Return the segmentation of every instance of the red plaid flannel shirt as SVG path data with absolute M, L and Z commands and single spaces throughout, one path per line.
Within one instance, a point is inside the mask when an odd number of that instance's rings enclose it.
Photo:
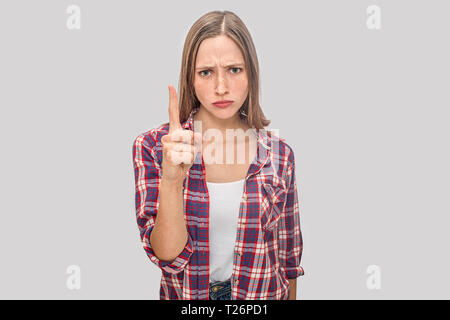
M 264 130 L 253 129 L 258 138 L 256 158 L 250 166 L 247 174 L 239 213 L 237 235 L 234 251 L 233 270 L 231 281 L 231 300 L 267 299 L 286 300 L 289 294 L 289 280 L 303 275 L 304 271 L 300 264 L 303 245 L 300 223 L 298 198 L 295 174 L 295 164 L 293 151 L 284 140 Z M 159 185 L 161 177 L 162 151 L 161 136 L 168 134 L 168 123 L 141 134 L 135 139 L 132 150 L 135 179 L 135 203 L 137 223 L 144 249 L 150 260 L 162 270 L 160 286 L 160 299 L 209 300 L 209 197 L 206 183 L 203 157 L 199 154 L 201 161 L 196 160 L 183 181 L 184 211 L 188 234 L 188 240 L 182 252 L 172 261 L 161 261 L 155 254 L 149 241 L 158 211 L 159 201 Z M 189 117 L 181 126 L 185 129 L 193 130 L 193 116 L 198 108 L 192 111 Z

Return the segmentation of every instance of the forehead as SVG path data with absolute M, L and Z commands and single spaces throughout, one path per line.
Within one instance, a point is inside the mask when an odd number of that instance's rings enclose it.
M 213 65 L 217 63 L 223 64 L 228 63 L 243 63 L 244 59 L 243 55 L 240 49 L 237 45 L 232 39 L 225 35 L 221 35 L 213 38 L 209 38 L 202 41 L 199 47 L 196 60 L 196 66 L 203 65 Z

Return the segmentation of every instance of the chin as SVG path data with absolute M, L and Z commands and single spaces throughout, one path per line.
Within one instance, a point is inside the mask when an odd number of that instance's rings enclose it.
M 226 120 L 234 117 L 238 111 L 238 108 L 237 110 L 229 109 L 227 108 L 222 110 L 217 108 L 213 106 L 214 109 L 209 111 L 214 115 L 214 116 L 220 119 Z

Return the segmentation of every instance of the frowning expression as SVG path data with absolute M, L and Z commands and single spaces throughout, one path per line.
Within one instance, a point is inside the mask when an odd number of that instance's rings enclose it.
M 243 55 L 240 49 L 232 39 L 225 35 L 221 35 L 216 37 L 203 40 L 199 47 L 195 67 L 194 87 L 198 99 L 203 107 L 210 113 L 216 117 L 222 119 L 228 119 L 235 116 L 246 99 L 248 94 L 248 78 Z M 232 101 L 231 105 L 225 106 L 214 105 L 215 102 L 224 100 Z

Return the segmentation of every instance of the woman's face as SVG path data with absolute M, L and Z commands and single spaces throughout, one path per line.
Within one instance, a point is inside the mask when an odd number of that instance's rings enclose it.
M 237 113 L 247 97 L 248 93 L 248 79 L 243 56 L 239 48 L 232 39 L 224 35 L 203 40 L 199 48 L 196 60 L 195 70 L 194 85 L 196 95 L 202 106 L 213 116 L 220 119 L 229 119 L 236 116 L 239 117 Z M 230 100 L 234 102 L 229 106 L 224 108 L 216 106 L 212 103 L 224 100 Z

